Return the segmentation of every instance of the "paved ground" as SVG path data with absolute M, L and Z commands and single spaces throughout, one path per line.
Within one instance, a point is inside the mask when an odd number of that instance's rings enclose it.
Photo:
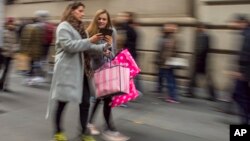
M 148 82 L 143 82 L 144 96 L 139 102 L 134 102 L 129 104 L 129 108 L 121 108 L 119 107 L 114 109 L 114 120 L 119 130 L 123 133 L 131 137 L 131 141 L 229 141 L 229 124 L 238 122 L 238 117 L 217 112 L 214 107 L 215 107 L 221 104 L 200 99 L 192 99 L 181 97 L 181 104 L 170 104 L 156 98 L 156 94 L 151 92 L 154 83 Z M 46 107 L 48 100 L 48 95 L 49 85 L 45 84 L 37 87 L 29 87 L 22 85 L 22 78 L 17 75 L 11 75 L 10 86 L 12 93 L 0 93 L 0 141 L 50 141 L 52 134 L 52 129 L 51 120 L 45 120 Z M 78 106 L 71 103 L 67 109 L 64 126 L 68 136 L 73 140 L 78 141 L 77 136 L 79 127 L 78 114 Z M 97 120 L 97 125 L 100 129 L 103 124 L 103 119 L 100 111 Z M 96 137 L 98 141 L 102 141 L 100 137 Z

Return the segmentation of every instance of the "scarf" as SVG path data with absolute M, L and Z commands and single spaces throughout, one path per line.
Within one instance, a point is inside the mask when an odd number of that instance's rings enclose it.
M 82 38 L 83 39 L 87 38 L 86 31 L 85 33 L 84 23 L 76 19 L 76 18 L 72 16 L 67 20 L 74 28 L 74 29 L 78 31 Z M 93 69 L 91 68 L 90 61 L 91 59 L 88 53 L 84 52 L 83 51 L 84 59 L 84 68 L 86 76 L 91 77 L 93 74 Z

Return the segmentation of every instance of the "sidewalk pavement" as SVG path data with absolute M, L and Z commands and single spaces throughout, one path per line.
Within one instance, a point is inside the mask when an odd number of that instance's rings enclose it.
M 214 110 L 217 103 L 201 99 L 193 99 L 182 97 L 180 97 L 181 103 L 179 104 L 173 104 L 167 103 L 161 99 L 157 99 L 157 94 L 149 92 L 154 88 L 154 82 L 143 82 L 144 96 L 137 102 L 133 102 L 129 103 L 129 108 L 122 108 L 120 107 L 114 108 L 113 118 L 116 125 L 121 132 L 131 137 L 130 141 L 213 141 L 229 141 L 229 124 L 233 124 L 238 123 L 238 119 L 236 116 L 220 113 Z M 52 124 L 51 119 L 45 120 L 46 107 L 48 102 L 49 89 L 49 85 L 47 84 L 34 87 L 28 87 L 21 84 L 22 78 L 17 75 L 12 75 L 9 88 L 14 92 L 12 93 L 0 93 L 0 141 L 46 141 L 51 140 L 52 134 Z M 65 113 L 64 124 L 66 134 L 67 134 L 72 141 L 80 141 L 77 137 L 79 130 L 79 120 L 78 105 L 73 104 L 69 104 Z M 100 108 L 96 121 L 96 124 L 101 130 L 103 126 L 103 120 L 102 111 Z M 98 141 L 102 141 L 101 136 L 96 137 Z

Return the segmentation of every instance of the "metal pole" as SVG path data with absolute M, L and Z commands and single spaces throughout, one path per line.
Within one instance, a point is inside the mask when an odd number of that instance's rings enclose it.
M 3 45 L 3 30 L 4 16 L 4 0 L 0 0 L 0 49 Z

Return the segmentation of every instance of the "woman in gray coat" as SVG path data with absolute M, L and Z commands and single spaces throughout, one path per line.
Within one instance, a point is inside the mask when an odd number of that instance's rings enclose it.
M 83 3 L 79 2 L 74 2 L 68 6 L 64 12 L 62 20 L 57 29 L 56 34 L 56 54 L 54 72 L 51 89 L 51 97 L 50 101 L 55 101 L 56 106 L 54 118 L 55 129 L 54 140 L 57 141 L 68 141 L 61 127 L 61 119 L 63 111 L 65 107 L 68 102 L 73 102 L 79 104 L 80 114 L 80 121 L 82 128 L 82 141 L 94 141 L 94 138 L 86 134 L 86 127 L 88 116 L 90 102 L 89 104 L 90 95 L 89 82 L 93 72 L 90 66 L 90 59 L 89 54 L 92 52 L 105 52 L 111 45 L 112 40 L 107 40 L 105 44 L 96 45 L 96 43 L 104 37 L 100 34 L 96 34 L 89 38 L 88 39 L 83 25 L 82 21 L 81 21 L 84 15 L 84 11 L 85 7 Z

